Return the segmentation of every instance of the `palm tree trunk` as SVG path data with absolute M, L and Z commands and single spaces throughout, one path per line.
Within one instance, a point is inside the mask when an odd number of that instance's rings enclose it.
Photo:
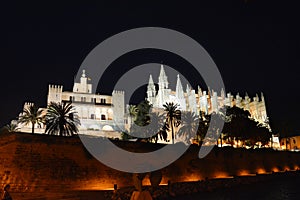
M 222 132 L 220 135 L 220 138 L 221 148 L 222 146 L 223 141 L 222 136 Z
M 174 144 L 174 132 L 172 119 L 170 119 L 171 128 L 172 136 L 172 144 Z
M 34 129 L 35 123 L 32 123 L 32 134 L 34 134 Z

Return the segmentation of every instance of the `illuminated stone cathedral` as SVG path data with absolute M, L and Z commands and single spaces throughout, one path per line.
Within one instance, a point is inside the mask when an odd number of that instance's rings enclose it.
M 213 112 L 218 112 L 221 107 L 226 106 L 231 107 L 236 106 L 245 110 L 250 111 L 251 117 L 260 123 L 268 126 L 268 116 L 267 116 L 265 100 L 262 92 L 259 98 L 258 94 L 255 97 L 251 98 L 246 94 L 244 98 L 238 94 L 234 96 L 230 93 L 225 94 L 224 88 L 221 90 L 219 96 L 216 91 L 210 90 L 208 87 L 208 91 L 203 91 L 198 85 L 197 91 L 193 89 L 188 85 L 186 86 L 186 90 L 184 91 L 179 75 L 177 77 L 176 90 L 172 91 L 169 87 L 168 77 L 165 72 L 163 64 L 161 65 L 160 72 L 158 79 L 158 90 L 156 90 L 152 75 L 150 73 L 149 82 L 147 88 L 147 100 L 152 104 L 154 108 L 163 108 L 163 105 L 167 102 L 171 102 L 179 104 L 179 109 L 183 111 L 188 111 L 198 113 L 201 111 L 207 114 L 211 114 Z
M 113 91 L 112 95 L 92 94 L 92 84 L 90 84 L 84 69 L 79 82 L 75 82 L 72 91 L 63 91 L 63 86 L 59 85 L 49 85 L 48 91 L 47 104 L 54 102 L 60 103 L 65 102 L 71 102 L 75 109 L 79 117 L 81 124 L 79 128 L 79 133 L 84 134 L 114 137 L 120 137 L 120 131 L 129 130 L 131 124 L 128 112 L 125 108 L 129 106 L 125 104 L 124 91 Z M 208 89 L 208 91 L 204 91 L 198 86 L 197 91 L 193 89 L 188 85 L 184 91 L 180 77 L 177 75 L 176 91 L 172 91 L 169 87 L 168 79 L 163 65 L 161 65 L 160 72 L 158 79 L 158 91 L 156 88 L 151 74 L 150 73 L 149 82 L 147 88 L 147 95 L 146 99 L 152 104 L 154 109 L 163 110 L 163 105 L 167 102 L 173 102 L 178 104 L 180 110 L 193 112 L 197 114 L 201 111 L 207 114 L 214 112 L 218 112 L 221 107 L 225 106 L 236 106 L 250 112 L 252 118 L 268 127 L 268 118 L 263 93 L 260 97 L 257 95 L 251 99 L 247 94 L 243 99 L 238 93 L 235 97 L 230 93 L 225 94 L 224 90 L 220 91 L 220 95 L 215 91 Z M 31 132 L 31 124 L 18 124 L 21 132 Z M 36 125 L 35 133 L 44 133 L 45 129 L 44 125 L 40 126 Z M 33 103 L 25 103 L 24 107 L 25 109 Z M 46 108 L 41 108 L 46 114 Z

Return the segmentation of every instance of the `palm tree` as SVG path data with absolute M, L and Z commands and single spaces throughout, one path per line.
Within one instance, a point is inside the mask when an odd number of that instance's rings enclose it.
M 168 103 L 166 103 L 163 105 L 164 109 L 167 113 L 166 122 L 171 128 L 172 136 L 172 144 L 174 144 L 174 127 L 178 127 L 180 123 L 181 113 L 179 109 L 178 111 L 178 104 L 175 104 L 172 102 Z
M 131 124 L 130 124 L 131 126 L 136 119 L 136 115 L 137 117 L 138 110 L 136 105 L 129 105 L 129 108 L 128 108 Z
M 181 126 L 178 132 L 178 136 L 182 136 L 184 137 L 186 142 L 189 143 L 191 143 L 191 139 L 195 139 L 199 124 L 199 122 L 198 117 L 194 114 L 196 113 L 190 112 L 183 112 L 181 116 Z
M 8 124 L 4 127 L 7 131 L 11 133 L 14 132 L 18 131 L 19 129 L 16 123 L 14 123 L 10 122 L 12 123 Z
M 158 138 L 159 134 L 162 140 L 163 137 L 162 136 L 163 133 L 161 132 L 164 128 L 164 122 L 165 118 L 164 114 L 160 114 L 157 112 L 150 112 L 149 115 L 150 117 L 148 123 L 147 121 L 147 125 L 149 125 L 146 130 L 148 136 L 152 136 L 150 138 L 151 141 L 154 140 L 156 144 L 158 140 Z
M 25 107 L 22 114 L 19 118 L 19 123 L 24 123 L 26 125 L 30 123 L 31 123 L 32 127 L 32 134 L 34 134 L 34 133 L 35 124 L 41 125 L 42 122 L 43 124 L 43 120 L 44 118 L 42 114 L 43 110 L 38 108 L 38 107 L 33 104 L 32 104 L 27 107 Z
M 52 135 L 67 136 L 71 136 L 78 133 L 78 131 L 79 131 L 77 126 L 80 125 L 80 120 L 79 122 L 78 116 L 74 108 L 71 104 L 72 103 L 59 103 L 51 102 L 48 107 L 45 121 L 46 127 L 45 133 Z

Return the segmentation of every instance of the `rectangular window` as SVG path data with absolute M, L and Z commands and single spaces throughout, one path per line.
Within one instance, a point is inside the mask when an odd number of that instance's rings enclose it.
M 106 99 L 101 98 L 100 102 L 101 100 L 101 104 L 105 104 L 106 103 Z

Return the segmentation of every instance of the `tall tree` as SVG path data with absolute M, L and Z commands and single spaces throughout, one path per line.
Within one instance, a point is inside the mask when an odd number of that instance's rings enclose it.
M 200 110 L 198 121 L 199 119 L 199 124 L 197 132 L 197 139 L 199 143 L 200 147 L 201 146 L 205 137 L 207 133 L 208 127 L 210 116 L 201 111 Z
M 43 110 L 38 108 L 38 107 L 33 104 L 26 107 L 24 108 L 23 112 L 19 118 L 19 123 L 22 123 L 26 125 L 30 123 L 31 123 L 32 127 L 32 134 L 34 134 L 35 124 L 41 125 L 43 122 L 44 117 L 43 116 L 42 114 Z
M 178 104 L 175 104 L 172 102 L 168 103 L 166 103 L 163 105 L 164 109 L 167 113 L 166 122 L 171 128 L 172 138 L 172 144 L 174 144 L 174 139 L 175 141 L 174 134 L 174 128 L 179 126 L 180 124 L 181 117 L 181 113 L 179 109 L 178 108 Z
M 183 112 L 181 116 L 181 126 L 178 131 L 178 136 L 183 138 L 186 143 L 190 144 L 192 139 L 195 139 L 199 124 L 199 120 L 195 113 L 191 112 Z
M 145 100 L 146 101 L 143 101 L 137 105 L 137 111 L 135 123 L 139 126 L 143 126 L 147 125 L 148 122 L 150 118 L 149 112 L 150 114 L 150 110 L 152 106 L 149 101 Z
M 79 121 L 77 113 L 71 103 L 59 103 L 51 102 L 48 107 L 45 121 L 46 125 L 46 130 L 44 131 L 48 134 L 52 135 L 67 136 L 71 136 L 78 133 L 78 131 L 79 131 L 77 126 L 80 125 L 80 121 Z
M 150 112 L 149 115 L 150 117 L 148 123 L 147 121 L 147 125 L 148 125 L 146 129 L 147 133 L 145 133 L 149 136 L 149 140 L 154 140 L 156 144 L 158 140 L 158 137 L 159 135 L 162 140 L 164 138 L 162 134 L 163 134 L 164 124 L 165 118 L 164 114 L 160 114 L 157 112 Z

